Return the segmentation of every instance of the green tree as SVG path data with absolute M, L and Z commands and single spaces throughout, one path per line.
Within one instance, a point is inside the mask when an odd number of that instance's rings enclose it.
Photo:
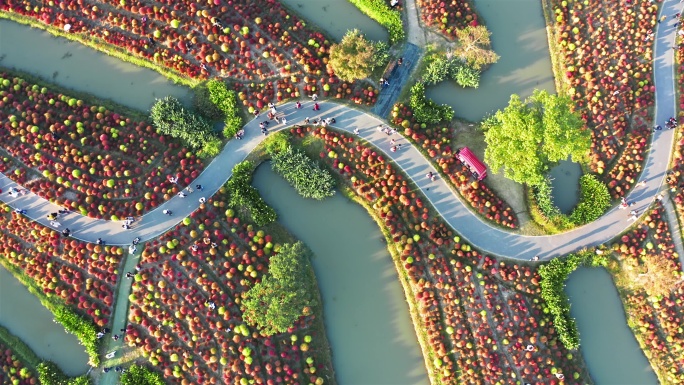
M 284 332 L 296 322 L 300 317 L 311 314 L 311 307 L 317 304 L 313 293 L 315 289 L 313 276 L 309 258 L 310 253 L 300 241 L 294 244 L 284 244 L 275 256 L 270 258 L 268 274 L 258 283 L 243 295 L 242 303 L 243 317 L 248 324 L 259 327 L 262 334 L 271 335 Z
M 333 44 L 330 49 L 329 64 L 337 76 L 341 79 L 347 81 L 352 81 L 368 77 L 374 67 L 377 58 L 375 54 L 376 46 L 370 41 L 365 38 L 358 29 L 354 29 L 347 32 L 339 44 Z
M 125 373 L 121 375 L 120 381 L 121 385 L 164 385 L 165 383 L 161 374 L 152 371 L 146 367 L 137 365 L 132 365 Z
M 151 110 L 150 116 L 155 126 L 161 134 L 168 135 L 183 140 L 184 144 L 195 149 L 201 148 L 206 142 L 211 140 L 214 136 L 211 132 L 211 127 L 205 119 L 198 115 L 184 108 L 180 102 L 175 98 L 171 97 L 166 97 L 156 101 Z
M 490 40 L 491 32 L 487 30 L 485 26 L 470 26 L 463 29 L 458 29 L 455 31 L 458 41 L 458 45 L 456 49 L 456 55 L 462 58 L 476 69 L 479 69 L 484 66 L 498 62 L 499 57 L 491 48 L 491 42 Z
M 566 97 L 561 97 L 536 90 L 533 95 L 524 102 L 516 95 L 512 95 L 508 105 L 504 110 L 500 110 L 483 122 L 482 127 L 485 132 L 485 141 L 487 145 L 485 152 L 485 160 L 494 171 L 503 168 L 505 176 L 517 182 L 535 186 L 541 185 L 549 165 L 570 156 L 573 160 L 580 161 L 585 158 L 590 148 L 590 132 L 582 127 L 582 120 L 570 109 L 571 101 Z

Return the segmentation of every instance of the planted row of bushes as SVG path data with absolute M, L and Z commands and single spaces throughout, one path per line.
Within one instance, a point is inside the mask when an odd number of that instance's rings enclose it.
M 596 267 L 601 266 L 606 266 L 608 259 L 602 255 L 596 255 L 588 251 L 582 251 L 582 252 L 551 260 L 548 264 L 542 265 L 539 269 L 541 280 L 540 284 L 542 297 L 545 302 L 546 307 L 543 311 L 551 313 L 554 319 L 553 323 L 556 330 L 558 331 L 560 340 L 567 349 L 574 350 L 578 349 L 580 344 L 579 335 L 575 321 L 570 315 L 570 304 L 564 290 L 565 283 L 569 275 L 580 266 Z
M 428 63 L 422 76 L 423 81 L 428 85 L 440 83 L 449 77 L 462 87 L 469 87 L 476 88 L 479 86 L 480 74 L 480 70 L 456 58 L 448 58 L 443 55 L 433 54 L 427 59 Z
M 326 170 L 320 168 L 318 164 L 307 156 L 304 152 L 295 149 L 289 145 L 287 148 L 281 151 L 271 153 L 273 170 L 282 176 L 288 183 L 294 187 L 298 194 L 306 198 L 310 198 L 321 200 L 327 197 L 334 195 L 334 187 L 335 183 L 330 173 Z
M 147 367 L 138 365 L 131 365 L 125 373 L 121 375 L 120 380 L 120 385 L 164 385 L 165 383 L 162 376 L 158 373 L 151 371 Z
M 201 116 L 187 109 L 174 97 L 167 96 L 161 99 L 157 100 L 151 109 L 150 117 L 158 131 L 162 134 L 171 136 L 182 140 L 184 144 L 198 151 L 198 155 L 205 157 L 211 157 L 217 155 L 220 150 L 221 142 L 211 131 L 211 125 Z
M 60 305 L 52 310 L 56 321 L 63 325 L 66 331 L 76 336 L 85 348 L 92 366 L 99 366 L 100 360 L 98 352 L 101 341 L 97 338 L 98 328 L 92 321 L 78 314 L 65 305 Z
M 607 186 L 593 175 L 587 174 L 580 177 L 580 199 L 578 204 L 570 216 L 570 220 L 575 224 L 579 226 L 593 221 L 599 218 L 611 204 L 611 198 Z
M 275 211 L 272 207 L 268 206 L 259 194 L 258 190 L 251 185 L 252 175 L 255 167 L 253 163 L 249 161 L 244 161 L 234 166 L 231 177 L 228 182 L 229 205 L 236 208 L 243 207 L 248 209 L 253 220 L 257 225 L 262 226 L 274 222 L 277 218 Z
M 238 100 L 236 92 L 228 89 L 225 82 L 216 79 L 212 79 L 207 84 L 210 100 L 217 108 L 221 113 L 225 124 L 223 133 L 226 138 L 232 138 L 242 127 L 243 123 L 238 104 Z
M 417 82 L 411 89 L 410 106 L 413 110 L 414 115 L 417 121 L 421 123 L 436 124 L 442 121 L 450 121 L 453 119 L 454 113 L 453 109 L 447 105 L 439 105 L 425 96 L 425 85 L 421 82 Z
M 92 384 L 91 378 L 86 375 L 73 378 L 71 378 L 64 374 L 60 368 L 54 363 L 50 361 L 44 361 L 37 366 L 38 377 L 41 385 L 88 385 Z
M 391 9 L 384 0 L 348 0 L 365 14 L 376 21 L 388 30 L 391 43 L 396 43 L 404 39 L 405 33 L 401 18 L 401 15 L 399 11 Z

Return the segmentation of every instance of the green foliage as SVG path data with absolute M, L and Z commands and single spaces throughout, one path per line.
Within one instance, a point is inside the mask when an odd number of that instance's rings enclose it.
M 264 276 L 262 280 L 244 294 L 242 302 L 243 317 L 248 324 L 259 327 L 262 334 L 269 335 L 286 332 L 301 316 L 311 315 L 311 307 L 318 305 L 314 295 L 314 278 L 309 259 L 310 253 L 300 241 L 294 244 L 284 244 L 276 255 L 270 258 L 268 274 Z
M 253 220 L 257 225 L 262 226 L 275 221 L 277 217 L 274 209 L 267 205 L 260 195 L 257 189 L 251 186 L 252 173 L 254 169 L 253 163 L 249 161 L 244 161 L 234 166 L 232 171 L 232 175 L 227 184 L 229 197 L 229 206 L 234 207 L 243 207 L 248 209 Z
M 572 228 L 574 225 L 570 220 L 568 216 L 564 215 L 552 201 L 552 186 L 549 179 L 546 177 L 542 183 L 532 188 L 534 198 L 530 208 L 531 215 L 534 220 L 548 231 L 555 233 Z
M 226 138 L 233 138 L 236 133 L 240 130 L 243 124 L 238 105 L 238 100 L 236 92 L 228 89 L 225 82 L 215 79 L 213 79 L 207 82 L 207 86 L 210 100 L 222 114 L 225 125 L 223 133 Z
M 120 380 L 120 385 L 165 385 L 163 377 L 158 373 L 152 371 L 146 367 L 137 365 L 133 365 L 129 367 L 125 373 L 121 375 Z
M 535 90 L 534 94 L 524 102 L 516 95 L 512 95 L 508 106 L 503 110 L 498 111 L 482 123 L 486 141 L 485 160 L 494 171 L 504 168 L 505 176 L 519 183 L 526 183 L 531 186 L 537 186 L 543 183 L 549 165 L 570 156 L 575 160 L 585 159 L 590 147 L 590 132 L 582 127 L 581 120 L 570 108 L 571 102 L 569 98 L 562 96 L 550 95 L 545 91 Z
M 573 211 L 570 216 L 571 221 L 577 225 L 581 225 L 592 222 L 600 217 L 610 205 L 611 201 L 610 194 L 606 185 L 592 174 L 584 175 L 580 178 L 580 199 L 578 205 Z
M 63 325 L 66 331 L 76 336 L 85 348 L 88 355 L 92 366 L 98 366 L 100 361 L 98 352 L 100 340 L 97 338 L 98 328 L 93 322 L 78 314 L 65 305 L 61 305 L 52 310 L 56 321 Z
M 442 121 L 450 121 L 453 119 L 454 113 L 453 109 L 447 105 L 439 105 L 425 96 L 425 87 L 423 83 L 418 82 L 411 88 L 410 105 L 413 111 L 415 117 L 418 122 L 423 123 L 436 124 Z
M 423 74 L 422 75 L 422 79 L 425 84 L 430 85 L 436 84 L 442 82 L 448 77 L 450 73 L 450 69 L 451 61 L 447 59 L 444 55 L 434 54 L 427 58 L 426 59 L 428 62 Z
M 208 141 L 204 144 L 202 148 L 197 154 L 200 158 L 206 159 L 207 158 L 211 158 L 217 155 L 221 152 L 223 145 L 222 140 L 216 137 L 214 137 Z
M 339 44 L 333 44 L 330 49 L 329 64 L 335 73 L 340 79 L 351 82 L 360 79 L 367 78 L 371 72 L 377 65 L 374 60 L 377 59 L 375 50 L 376 46 L 365 38 L 358 29 L 354 29 L 347 32 Z
M 205 143 L 214 137 L 211 131 L 211 127 L 205 119 L 184 108 L 176 98 L 169 97 L 157 100 L 151 109 L 150 117 L 153 123 L 160 133 L 181 139 L 184 144 L 194 149 L 201 149 Z
M 390 43 L 396 43 L 404 39 L 405 33 L 399 11 L 390 8 L 384 0 L 348 0 L 365 14 L 376 21 L 387 29 L 390 36 Z
M 193 107 L 201 116 L 210 121 L 218 121 L 223 119 L 223 113 L 211 100 L 208 86 L 208 82 L 203 82 L 193 88 Z
M 273 134 L 268 135 L 267 139 L 264 142 L 265 149 L 268 154 L 275 154 L 279 152 L 284 151 L 289 147 L 289 141 L 287 135 L 280 131 Z
M 548 264 L 543 265 L 539 268 L 541 293 L 542 298 L 546 305 L 544 312 L 548 312 L 552 314 L 554 321 L 554 326 L 559 335 L 560 340 L 567 349 L 571 350 L 575 350 L 579 348 L 580 341 L 575 321 L 570 315 L 570 304 L 564 290 L 565 282 L 570 274 L 580 266 L 587 266 L 591 267 L 606 266 L 608 261 L 604 255 L 596 255 L 588 251 L 583 251 L 578 253 L 569 255 L 565 257 L 552 259 Z
M 466 63 L 456 62 L 458 61 L 452 61 L 452 65 L 450 66 L 451 76 L 456 83 L 462 87 L 467 88 L 469 87 L 474 88 L 478 88 L 480 79 L 480 70 Z
M 372 43 L 375 49 L 372 64 L 371 70 L 375 70 L 375 68 L 386 66 L 390 58 L 389 47 L 387 43 L 382 41 Z
M 67 377 L 57 365 L 49 361 L 44 361 L 38 365 L 37 369 L 39 381 L 41 385 L 89 385 L 93 383 L 89 376 L 84 375 L 79 377 L 71 378 Z
M 326 170 L 320 168 L 316 162 L 311 159 L 303 152 L 295 149 L 289 145 L 285 150 L 272 153 L 272 166 L 273 170 L 285 178 L 295 189 L 300 195 L 306 198 L 310 198 L 321 200 L 327 197 L 334 195 L 334 180 L 330 173 Z

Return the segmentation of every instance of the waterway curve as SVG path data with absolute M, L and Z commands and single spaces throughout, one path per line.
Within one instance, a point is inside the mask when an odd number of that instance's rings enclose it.
M 563 255 L 585 247 L 591 247 L 606 242 L 632 225 L 624 211 L 614 208 L 594 222 L 562 234 L 542 236 L 529 236 L 517 234 L 492 225 L 477 215 L 444 180 L 430 181 L 423 176 L 434 167 L 413 145 L 397 137 L 403 145 L 399 151 L 390 153 L 390 137 L 376 129 L 378 125 L 387 124 L 384 120 L 355 108 L 330 101 L 320 101 L 321 111 L 311 112 L 313 102 L 307 101 L 298 110 L 292 102 L 279 106 L 279 114 L 286 116 L 289 124 L 301 124 L 305 117 L 336 117 L 335 127 L 350 133 L 359 128 L 359 136 L 374 145 L 405 172 L 415 183 L 441 216 L 470 243 L 484 252 L 513 259 L 528 260 L 536 256 L 543 260 Z M 146 214 L 129 230 L 122 229 L 121 223 L 91 218 L 72 213 L 62 220 L 62 224 L 72 230 L 75 238 L 92 243 L 99 237 L 113 245 L 127 245 L 136 237 L 141 237 L 143 241 L 154 238 L 170 229 L 199 207 L 200 192 L 196 192 L 185 198 L 176 196 Z M 654 48 L 655 122 L 663 122 L 676 114 L 675 99 L 674 52 L 671 48 L 676 36 L 676 31 L 669 20 L 657 29 Z M 204 197 L 212 196 L 230 178 L 233 166 L 243 160 L 264 138 L 257 126 L 262 119 L 254 119 L 244 126 L 246 134 L 244 140 L 231 140 L 193 183 L 205 186 Z M 643 172 L 640 178 L 645 184 L 629 194 L 628 199 L 636 204 L 635 209 L 642 213 L 648 208 L 663 182 L 668 167 L 674 139 L 674 130 L 654 132 Z M 29 217 L 49 227 L 48 214 L 57 210 L 57 206 L 34 194 L 30 193 L 16 198 L 3 193 L 0 198 L 12 207 L 27 209 Z M 662 5 L 661 14 L 675 14 L 683 9 L 678 0 L 666 0 Z M 0 178 L 0 189 L 6 190 L 17 185 L 3 174 Z M 271 128 L 271 132 L 288 128 L 281 123 Z M 172 210 L 173 216 L 163 215 L 162 210 Z

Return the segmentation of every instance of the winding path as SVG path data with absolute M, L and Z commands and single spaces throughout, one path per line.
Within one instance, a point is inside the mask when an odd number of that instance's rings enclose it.
M 566 233 L 548 236 L 526 236 L 505 231 L 484 221 L 462 202 L 458 193 L 450 188 L 444 180 L 428 181 L 424 175 L 433 168 L 429 161 L 415 148 L 398 135 L 393 138 L 404 145 L 395 154 L 389 151 L 391 138 L 377 130 L 377 126 L 386 122 L 370 114 L 348 106 L 322 100 L 321 111 L 312 112 L 312 102 L 306 102 L 300 110 L 291 102 L 278 107 L 279 114 L 285 114 L 289 124 L 302 124 L 304 117 L 336 117 L 335 127 L 350 132 L 358 128 L 362 137 L 384 152 L 413 180 L 436 209 L 450 225 L 474 246 L 487 253 L 510 258 L 528 260 L 535 256 L 547 259 L 606 242 L 632 225 L 625 211 L 614 208 L 596 221 Z M 101 238 L 113 245 L 128 245 L 136 235 L 144 241 L 154 238 L 168 230 L 199 207 L 199 197 L 210 198 L 229 179 L 233 166 L 244 159 L 264 138 L 258 127 L 259 119 L 254 119 L 245 125 L 245 139 L 229 141 L 221 152 L 192 184 L 204 185 L 204 192 L 196 191 L 184 199 L 176 196 L 143 216 L 130 230 L 124 230 L 119 222 L 94 219 L 71 213 L 60 220 L 62 227 L 70 227 L 75 238 L 89 242 Z M 676 32 L 673 19 L 669 17 L 656 31 L 654 58 L 654 79 L 656 87 L 656 122 L 664 123 L 667 118 L 675 115 L 674 53 L 672 47 Z M 647 185 L 635 189 L 628 198 L 641 214 L 649 206 L 665 178 L 674 138 L 674 130 L 654 131 L 650 149 L 641 178 Z M 27 216 L 49 227 L 47 214 L 57 211 L 58 207 L 38 196 L 31 193 L 13 198 L 6 193 L 0 196 L 11 207 L 27 209 Z M 682 9 L 678 0 L 667 0 L 662 4 L 661 15 L 672 15 Z M 4 192 L 16 184 L 3 174 L 0 178 L 0 187 Z M 281 124 L 270 127 L 270 131 L 286 128 Z M 167 208 L 174 214 L 168 217 L 161 212 Z

